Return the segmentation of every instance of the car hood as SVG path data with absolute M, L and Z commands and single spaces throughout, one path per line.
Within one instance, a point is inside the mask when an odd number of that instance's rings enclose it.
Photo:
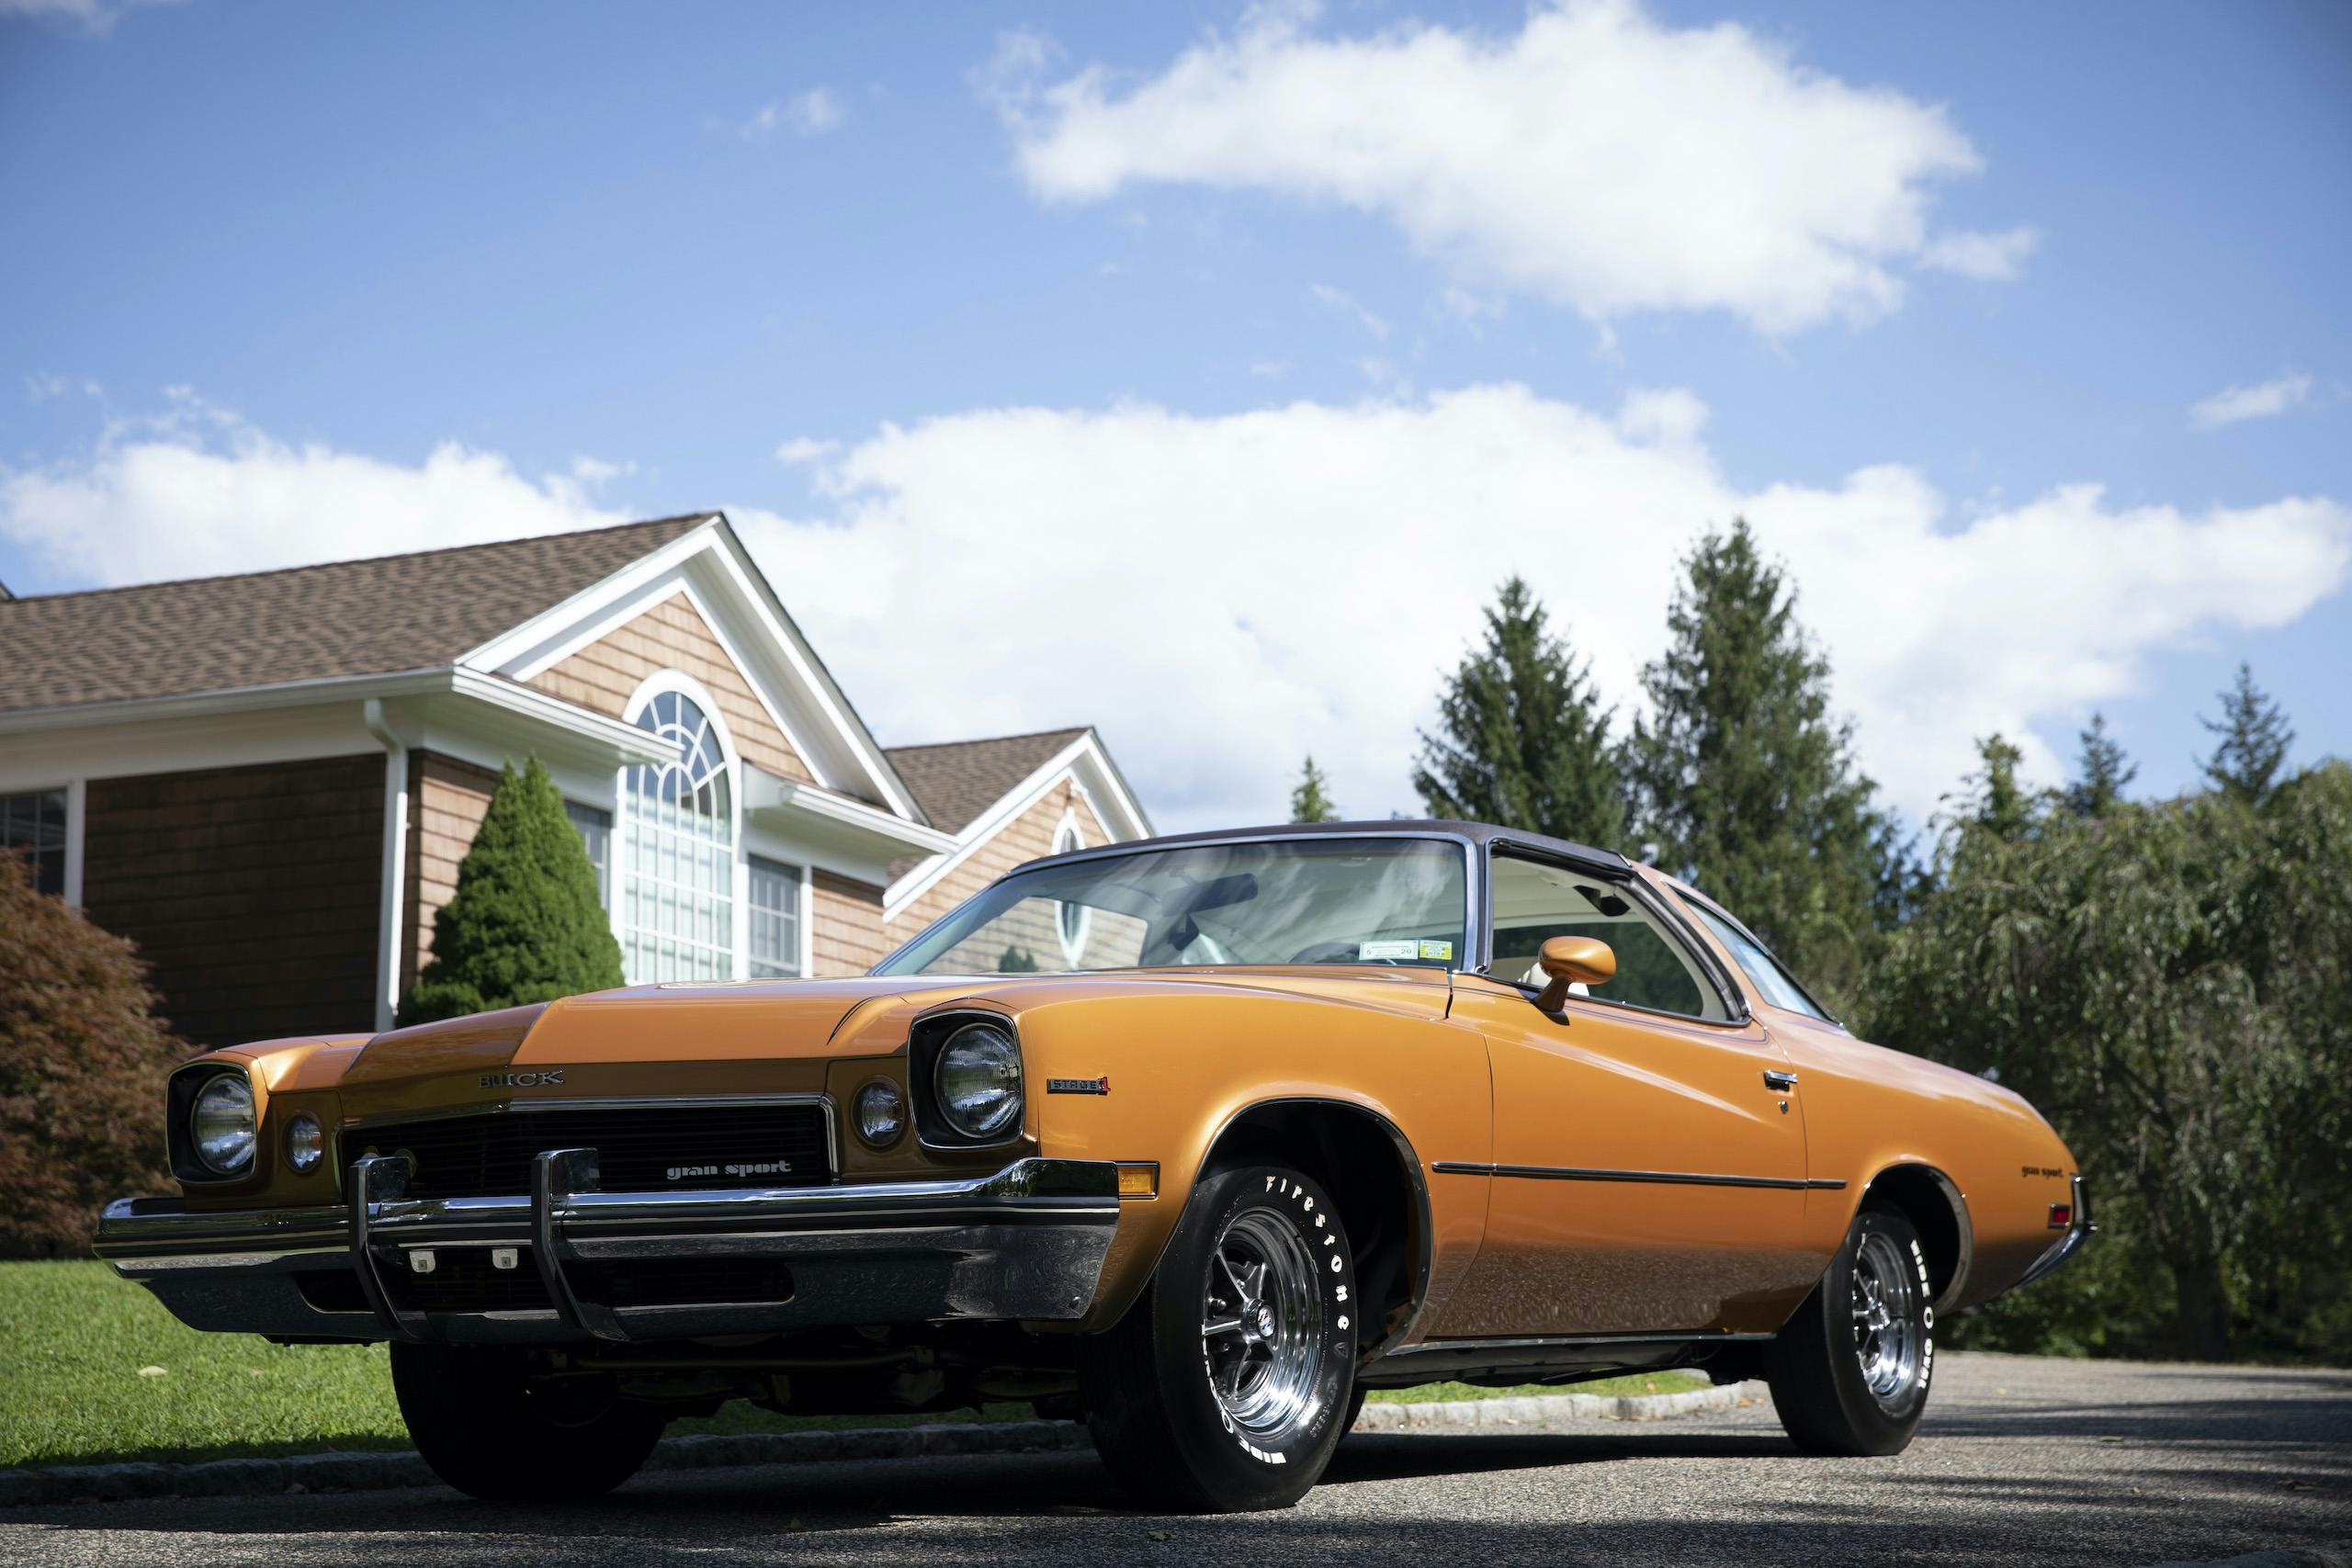
M 560 1079 L 564 1089 L 594 1088 L 593 1068 L 812 1063 L 840 1055 L 888 1054 L 904 1043 L 906 1022 L 931 1008 L 966 1002 L 1019 1016 L 1042 1008 L 1148 997 L 1241 992 L 1427 1016 L 1443 1016 L 1451 991 L 1444 971 L 1346 965 L 1285 965 L 1144 970 L 1030 976 L 866 976 L 842 979 L 663 983 L 622 988 L 396 1030 L 372 1037 L 348 1062 L 339 1084 L 347 1098 L 404 1100 L 426 1081 L 475 1090 L 537 1087 L 495 1082 L 503 1076 L 581 1068 L 581 1080 Z

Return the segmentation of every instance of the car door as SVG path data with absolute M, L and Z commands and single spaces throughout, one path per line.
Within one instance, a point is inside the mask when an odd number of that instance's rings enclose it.
M 1494 1094 L 1492 1177 L 1485 1244 L 1438 1330 L 1450 1337 L 1775 1330 L 1819 1272 L 1801 1238 L 1807 1170 L 1803 1111 L 1783 1056 L 1739 998 L 1739 992 L 1639 882 L 1498 844 L 1488 863 L 1489 974 L 1458 976 L 1453 1017 L 1478 1029 L 1488 1042 Z M 1572 992 L 1556 1017 L 1533 1006 L 1540 943 L 1552 935 L 1594 936 L 1611 943 L 1619 967 L 1612 982 Z

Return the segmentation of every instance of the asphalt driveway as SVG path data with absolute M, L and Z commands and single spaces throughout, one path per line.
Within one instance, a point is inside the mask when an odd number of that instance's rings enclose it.
M 1915 1447 L 1894 1460 L 1826 1461 L 1796 1456 L 1765 1406 L 1650 1424 L 1577 1422 L 1547 1428 L 1358 1435 L 1306 1504 L 1282 1514 L 1216 1518 L 1162 1517 L 1126 1511 L 1088 1453 L 940 1459 L 665 1473 L 640 1480 L 602 1504 L 557 1509 L 490 1506 L 438 1490 L 231 1500 L 173 1500 L 0 1511 L 0 1562 L 153 1564 L 763 1562 L 946 1563 L 984 1560 L 1091 1562 L 1334 1562 L 1440 1568 L 1497 1559 L 1601 1564 L 1827 1564 L 1891 1562 L 2130 1565 L 2281 1549 L 2352 1550 L 2352 1372 L 2083 1363 L 1952 1354 L 1939 1359 L 1936 1402 Z

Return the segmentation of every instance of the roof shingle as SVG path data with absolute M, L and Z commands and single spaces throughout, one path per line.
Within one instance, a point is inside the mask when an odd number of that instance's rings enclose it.
M 1088 726 L 1034 733 L 946 743 L 886 749 L 886 755 L 936 828 L 957 833 L 1059 751 L 1088 732 Z
M 0 713 L 446 667 L 490 639 L 560 603 L 716 515 L 705 513 L 588 531 L 265 572 L 0 600 Z

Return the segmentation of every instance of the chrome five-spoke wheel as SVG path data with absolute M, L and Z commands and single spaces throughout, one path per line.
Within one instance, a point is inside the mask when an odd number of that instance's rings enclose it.
M 1279 1439 L 1311 1412 L 1319 1363 L 1322 1304 L 1315 1261 L 1297 1228 L 1276 1214 L 1255 1209 L 1233 1216 L 1214 1247 L 1202 1314 L 1204 1360 L 1215 1397 L 1234 1427 L 1256 1439 Z

